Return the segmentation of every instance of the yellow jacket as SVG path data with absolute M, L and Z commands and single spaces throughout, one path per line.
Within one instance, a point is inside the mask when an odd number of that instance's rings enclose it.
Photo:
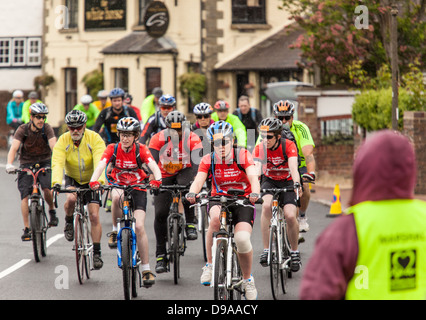
M 75 146 L 71 138 L 70 132 L 67 132 L 61 135 L 54 147 L 52 155 L 52 186 L 57 183 L 62 185 L 63 174 L 65 168 L 65 174 L 73 179 L 80 184 L 85 184 L 89 183 L 94 170 L 97 166 L 106 147 L 104 142 L 98 133 L 86 128 L 83 137 L 79 146 Z M 105 178 L 103 174 L 98 180 L 103 184 L 105 183 Z

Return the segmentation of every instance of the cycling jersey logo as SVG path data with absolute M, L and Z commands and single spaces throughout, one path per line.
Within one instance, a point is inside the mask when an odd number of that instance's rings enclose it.
M 395 291 L 412 289 L 416 289 L 416 271 L 417 251 L 414 249 L 406 249 L 408 250 L 403 250 L 391 252 L 390 257 L 390 290 Z

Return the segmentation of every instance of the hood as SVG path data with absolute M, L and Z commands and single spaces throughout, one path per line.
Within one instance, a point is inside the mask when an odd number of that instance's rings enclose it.
M 364 201 L 374 201 L 394 199 L 410 199 L 414 198 L 414 190 L 416 182 L 416 164 L 414 147 L 408 138 L 397 132 L 389 130 L 383 130 L 375 133 L 364 141 L 356 153 L 353 169 L 353 182 L 352 197 L 350 203 L 351 206 Z

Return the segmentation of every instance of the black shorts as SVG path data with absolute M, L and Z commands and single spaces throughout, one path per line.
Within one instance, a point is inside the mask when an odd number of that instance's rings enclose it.
M 280 188 L 292 187 L 294 184 L 293 180 L 287 181 L 274 180 L 264 176 L 263 175 L 261 185 L 261 189 Z M 293 190 L 289 192 L 282 192 L 279 197 L 279 206 L 283 206 L 287 204 L 292 204 L 296 206 L 298 205 L 297 202 L 296 194 Z M 271 192 L 265 192 L 261 195 L 269 194 L 273 195 L 275 193 Z
M 32 194 L 33 186 L 33 176 L 25 172 L 19 172 L 18 177 L 18 181 L 17 185 L 21 196 L 21 200 Z M 38 181 L 40 185 L 41 189 L 51 189 L 51 170 L 43 173 L 38 174 Z M 40 168 L 45 167 L 50 167 L 50 161 L 40 162 Z M 28 168 L 32 166 L 31 164 L 20 165 L 20 168 Z
M 133 211 L 138 210 L 142 210 L 146 212 L 147 202 L 147 193 L 146 191 L 138 190 L 132 190 L 130 193 L 130 194 L 132 198 L 131 204 L 132 202 L 132 207 Z
M 230 211 L 232 212 L 232 223 L 235 227 L 235 225 L 240 222 L 245 222 L 249 223 L 253 228 L 255 217 L 255 209 L 254 205 L 250 204 L 248 204 L 244 206 L 238 205 L 230 207 Z M 218 205 L 216 206 L 221 206 L 221 203 L 218 201 L 210 201 L 209 204 L 209 211 L 213 206 Z
M 88 191 L 84 193 L 83 200 L 84 205 L 85 205 L 89 203 L 95 203 L 100 205 L 101 206 L 102 205 L 100 195 L 99 197 L 99 192 L 94 192 Z M 72 186 L 78 188 L 90 188 L 89 184 L 80 184 L 72 178 L 68 176 L 65 175 L 65 186 L 66 188 Z

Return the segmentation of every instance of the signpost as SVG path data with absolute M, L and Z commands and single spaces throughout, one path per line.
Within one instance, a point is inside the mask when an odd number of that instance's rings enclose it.
M 164 3 L 159 1 L 152 1 L 148 6 L 144 18 L 144 24 L 147 32 L 151 37 L 156 38 L 162 37 L 166 32 L 168 28 L 169 24 L 169 15 L 168 10 Z

